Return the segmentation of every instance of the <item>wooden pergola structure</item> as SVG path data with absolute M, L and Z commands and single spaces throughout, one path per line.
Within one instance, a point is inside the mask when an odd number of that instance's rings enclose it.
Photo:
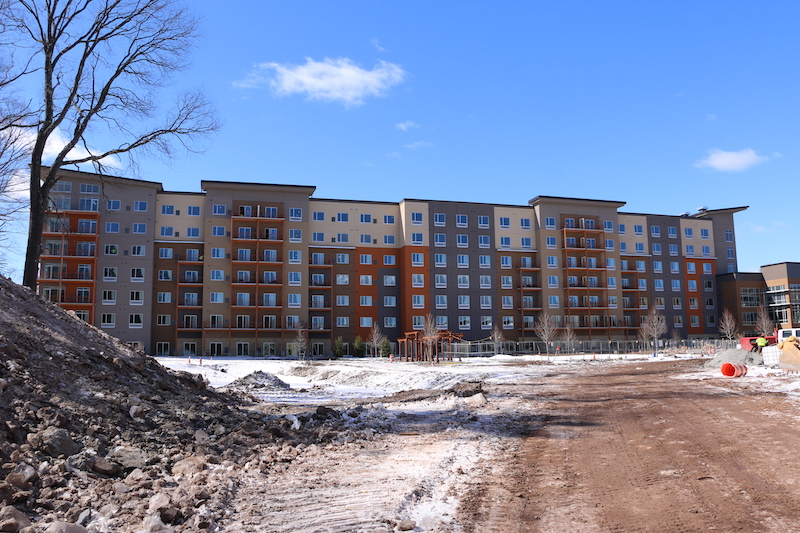
M 447 360 L 452 360 L 452 350 L 447 350 L 451 344 L 461 342 L 463 338 L 463 334 L 459 333 L 454 333 L 448 330 L 439 330 L 435 336 L 425 336 L 423 331 L 416 330 L 414 331 L 405 333 L 403 338 L 397 338 L 398 348 L 398 358 L 404 361 L 421 362 L 438 362 L 443 358 Z M 444 353 L 443 357 L 439 356 Z

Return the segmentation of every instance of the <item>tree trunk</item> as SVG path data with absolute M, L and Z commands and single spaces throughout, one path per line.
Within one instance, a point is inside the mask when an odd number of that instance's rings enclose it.
M 47 198 L 43 196 L 38 181 L 38 176 L 35 180 L 32 176 L 31 182 L 30 195 L 30 209 L 28 238 L 24 268 L 23 273 L 23 285 L 28 287 L 34 291 L 36 290 L 39 267 L 39 261 L 41 253 L 42 237 L 46 214 Z M 32 175 L 39 175 L 32 170 Z

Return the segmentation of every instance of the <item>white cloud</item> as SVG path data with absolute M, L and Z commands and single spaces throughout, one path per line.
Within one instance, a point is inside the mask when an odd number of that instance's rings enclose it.
M 370 42 L 376 48 L 378 52 L 383 52 L 386 50 L 385 49 L 381 44 L 380 40 L 376 38 L 372 38 Z
M 340 101 L 347 105 L 361 105 L 366 97 L 375 96 L 382 96 L 393 86 L 402 82 L 406 73 L 400 66 L 382 60 L 371 70 L 363 69 L 348 58 L 331 59 L 326 57 L 323 61 L 315 61 L 307 57 L 305 65 L 284 65 L 276 63 L 262 63 L 256 66 L 245 79 L 234 83 L 235 86 L 243 88 L 258 88 L 269 85 L 278 95 L 305 94 L 310 100 Z
M 771 158 L 767 156 L 760 156 L 753 150 L 748 148 L 737 151 L 726 151 L 718 149 L 709 150 L 708 156 L 696 162 L 694 166 L 698 168 L 709 168 L 720 171 L 729 172 L 739 172 L 747 170 L 754 166 L 768 161 Z
M 409 129 L 418 128 L 419 124 L 409 120 L 410 121 L 406 121 L 399 123 L 395 123 L 395 127 L 403 131 L 408 131 Z
M 431 143 L 422 141 L 415 141 L 415 142 L 408 144 L 404 145 L 405 148 L 412 149 L 416 149 L 430 147 L 434 146 Z

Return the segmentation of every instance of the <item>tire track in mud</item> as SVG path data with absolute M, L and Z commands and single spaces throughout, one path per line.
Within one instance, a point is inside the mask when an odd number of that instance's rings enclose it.
M 800 435 L 796 423 L 796 407 L 776 394 L 732 394 L 727 381 L 684 379 L 674 373 L 693 370 L 691 362 L 633 364 L 585 368 L 579 374 L 572 372 L 538 383 L 538 418 L 522 444 L 518 458 L 508 463 L 497 479 L 487 479 L 472 488 L 461 509 L 473 522 L 465 531 L 525 531 L 555 533 L 579 532 L 726 531 L 800 531 L 800 469 L 795 458 Z M 764 417 L 765 406 L 771 416 Z

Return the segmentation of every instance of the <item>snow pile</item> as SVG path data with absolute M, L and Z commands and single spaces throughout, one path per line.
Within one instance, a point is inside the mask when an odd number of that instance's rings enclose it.
M 724 351 L 720 353 L 713 359 L 705 362 L 702 366 L 709 368 L 716 368 L 721 367 L 724 363 L 741 364 L 756 366 L 760 366 L 764 364 L 763 357 L 760 353 L 746 351 L 741 349 L 733 348 Z

